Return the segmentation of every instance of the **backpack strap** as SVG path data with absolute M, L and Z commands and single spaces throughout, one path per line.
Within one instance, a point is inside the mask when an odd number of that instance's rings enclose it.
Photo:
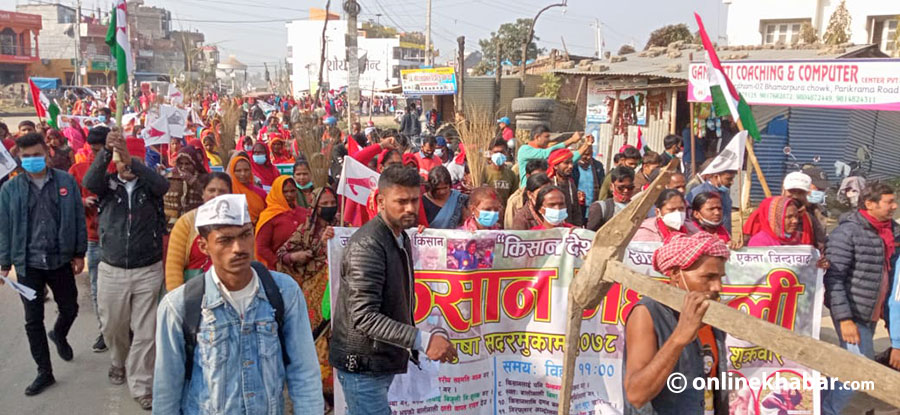
M 286 366 L 290 364 L 290 360 L 285 342 L 284 329 L 284 321 L 285 307 L 281 293 L 270 272 L 263 264 L 255 261 L 251 263 L 252 268 L 256 271 L 270 304 L 273 308 L 275 313 L 275 319 L 278 327 L 278 335 L 282 353 L 283 363 Z
M 602 212 L 603 224 L 606 224 L 615 214 L 615 203 L 612 198 L 608 198 L 600 202 L 601 212 Z
M 185 345 L 185 380 L 190 381 L 192 373 L 194 353 L 197 343 L 197 337 L 201 320 L 202 302 L 205 290 L 205 273 L 186 281 L 184 289 L 184 296 L 182 328 Z

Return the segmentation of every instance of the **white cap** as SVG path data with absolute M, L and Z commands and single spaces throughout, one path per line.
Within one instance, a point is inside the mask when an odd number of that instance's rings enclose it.
M 812 180 L 807 174 L 800 172 L 792 172 L 785 176 L 783 184 L 783 190 L 801 190 L 809 192 L 811 188 L 811 184 Z
M 242 226 L 247 223 L 251 222 L 245 194 L 226 194 L 215 198 L 203 204 L 198 209 L 195 221 L 195 227 L 199 228 L 203 226 L 216 225 L 225 225 Z
M 364 134 L 368 136 L 370 134 L 376 130 L 376 128 L 374 127 L 366 127 L 364 131 Z

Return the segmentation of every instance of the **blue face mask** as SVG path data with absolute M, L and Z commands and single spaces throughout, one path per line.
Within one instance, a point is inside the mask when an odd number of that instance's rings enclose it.
M 499 218 L 499 212 L 495 211 L 489 211 L 479 210 L 479 214 L 477 218 L 478 223 L 482 226 L 489 228 L 494 226 L 498 222 Z
M 313 187 L 313 183 L 311 181 L 304 185 L 298 184 L 300 183 L 295 180 L 295 183 L 299 190 L 305 190 Z
M 257 164 L 261 165 L 265 164 L 266 160 L 266 156 L 265 155 L 257 154 L 253 154 L 252 157 L 253 161 Z
M 106 123 L 107 121 L 107 117 L 104 115 L 98 115 L 98 120 L 102 123 Z
M 546 208 L 543 216 L 548 222 L 555 226 L 560 224 L 567 219 L 567 210 L 563 209 Z
M 498 166 L 502 166 L 505 162 L 506 160 L 506 156 L 502 153 L 494 153 L 491 155 L 491 159 L 494 164 Z
M 717 189 L 721 192 L 728 192 L 731 190 L 728 187 L 724 186 L 717 186 Z
M 825 195 L 826 195 L 824 191 L 816 190 L 812 190 L 807 197 L 808 202 L 812 204 L 824 204 L 825 200 Z
M 46 161 L 45 157 L 41 156 L 35 156 L 33 157 L 23 157 L 21 160 L 21 164 L 24 170 L 25 170 L 29 173 L 35 174 L 44 171 L 46 167 Z

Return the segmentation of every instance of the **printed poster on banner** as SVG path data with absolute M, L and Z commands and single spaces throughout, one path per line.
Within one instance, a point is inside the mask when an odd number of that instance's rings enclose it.
M 595 81 L 590 83 L 587 96 L 586 123 L 597 123 L 602 124 L 609 123 L 613 113 L 615 103 L 616 91 L 604 89 L 609 87 L 599 82 Z M 624 118 L 625 124 L 642 126 L 646 125 L 647 119 L 646 91 L 619 91 L 619 112 L 618 117 Z
M 779 105 L 893 111 L 900 111 L 900 59 L 840 59 L 834 60 L 754 61 L 722 61 L 723 68 L 735 87 L 750 105 Z M 689 68 L 688 102 L 711 102 L 706 63 L 692 63 Z
M 73 121 L 77 129 L 83 126 L 89 129 L 96 124 L 101 124 L 99 118 L 90 116 L 80 116 L 64 114 L 57 115 L 57 125 L 62 129 L 69 127 Z M 115 119 L 108 119 L 106 125 L 111 127 L 116 126 Z M 125 122 L 125 117 L 123 114 L 123 122 Z
M 415 273 L 415 294 L 414 321 L 425 332 L 439 326 L 447 330 L 460 358 L 451 364 L 428 363 L 420 369 L 411 364 L 408 373 L 396 377 L 388 394 L 394 414 L 556 414 L 561 384 L 569 285 L 590 248 L 594 233 L 583 229 L 536 231 L 468 231 L 427 229 L 421 234 L 408 230 L 412 242 Z M 769 248 L 746 249 L 735 253 L 726 267 L 728 275 L 724 282 L 723 301 L 734 307 L 814 338 L 818 335 L 821 313 L 822 286 L 815 269 L 816 255 L 811 247 L 779 247 L 777 253 Z M 599 307 L 584 313 L 572 398 L 572 414 L 622 414 L 624 401 L 622 383 L 625 320 L 640 296 L 615 284 Z M 744 376 L 760 376 L 764 373 L 813 373 L 778 355 L 732 339 L 727 343 L 730 366 Z M 355 228 L 337 228 L 328 248 L 332 303 L 339 295 L 341 256 Z M 745 390 L 732 396 L 732 414 L 764 414 L 762 403 L 778 390 Z M 624 262 L 639 272 L 650 274 L 650 258 L 658 244 L 634 244 L 630 245 Z M 817 414 L 817 395 L 803 390 L 801 399 L 791 405 L 791 413 Z M 346 410 L 339 382 L 335 382 L 336 415 L 344 414 Z
M 15 158 L 9 153 L 4 145 L 0 145 L 0 179 L 4 178 L 17 168 L 17 164 Z
M 457 89 L 455 70 L 451 67 L 443 67 L 439 68 L 411 69 L 401 70 L 401 82 L 403 94 L 415 96 L 422 95 L 446 95 L 455 94 Z

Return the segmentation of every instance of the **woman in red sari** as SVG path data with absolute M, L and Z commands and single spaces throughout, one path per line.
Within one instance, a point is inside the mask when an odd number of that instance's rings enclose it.
M 273 164 L 293 164 L 295 160 L 294 159 L 286 147 L 284 137 L 273 132 L 268 136 L 270 137 L 269 146 Z
M 275 179 L 281 175 L 275 165 L 272 163 L 268 147 L 264 143 L 258 142 L 253 145 L 252 158 L 252 164 L 251 166 L 253 174 L 260 182 L 264 186 L 274 186 Z
M 307 210 L 297 206 L 297 188 L 291 176 L 280 176 L 275 179 L 266 200 L 266 209 L 262 212 L 256 225 L 256 257 L 270 269 L 276 269 L 279 263 L 286 264 L 305 262 L 311 260 L 311 255 L 306 252 L 296 252 L 286 256 L 279 257 L 275 254 L 282 246 L 305 221 L 308 215 Z

